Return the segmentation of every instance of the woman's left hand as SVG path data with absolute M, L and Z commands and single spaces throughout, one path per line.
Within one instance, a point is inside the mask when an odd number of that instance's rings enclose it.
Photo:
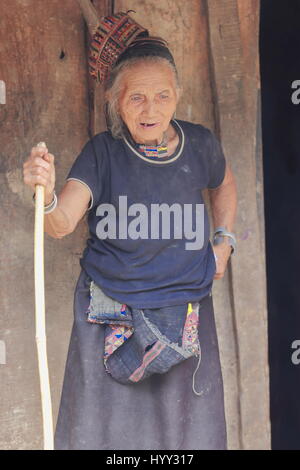
M 218 245 L 214 245 L 213 248 L 214 253 L 217 258 L 216 261 L 216 272 L 214 278 L 216 280 L 223 278 L 224 275 L 226 270 L 227 264 L 231 254 L 232 249 L 230 245 L 225 242 Z

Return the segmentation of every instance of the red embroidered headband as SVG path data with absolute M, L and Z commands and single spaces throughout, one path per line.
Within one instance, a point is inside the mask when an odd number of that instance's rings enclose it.
M 116 13 L 116 14 L 99 19 L 99 24 L 92 38 L 90 46 L 90 52 L 88 61 L 89 65 L 89 70 L 92 77 L 102 84 L 108 77 L 110 69 L 114 66 L 119 57 L 137 37 L 141 35 L 145 37 L 149 36 L 148 31 L 136 22 L 127 13 L 121 12 Z

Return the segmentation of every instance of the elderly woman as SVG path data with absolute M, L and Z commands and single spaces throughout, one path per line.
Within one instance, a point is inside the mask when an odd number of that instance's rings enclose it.
M 213 280 L 222 278 L 234 244 L 233 226 L 236 208 L 236 192 L 233 176 L 225 160 L 220 143 L 212 132 L 204 126 L 173 118 L 181 92 L 174 60 L 164 40 L 152 37 L 126 14 L 121 13 L 102 20 L 102 28 L 94 38 L 108 55 L 107 38 L 114 34 L 110 25 L 135 26 L 137 34 L 116 54 L 112 54 L 114 60 L 100 64 L 98 71 L 92 60 L 92 70 L 105 85 L 106 93 L 108 130 L 98 134 L 88 141 L 73 164 L 61 193 L 56 198 L 54 158 L 47 149 L 33 148 L 24 166 L 24 182 L 34 189 L 37 183 L 45 186 L 45 230 L 52 237 L 61 238 L 73 232 L 87 210 L 90 235 L 81 260 L 81 271 L 74 296 L 74 323 L 70 342 L 55 438 L 55 449 L 226 449 L 226 427 L 224 413 L 223 387 L 211 292 Z M 152 206 L 183 210 L 185 230 L 180 232 L 180 219 L 163 215 L 162 220 L 152 218 Z M 201 192 L 207 188 L 210 192 L 213 220 L 216 230 L 213 247 L 209 240 L 208 217 Z M 141 353 L 140 345 L 151 329 L 152 341 Z M 158 221 L 170 224 L 165 233 Z

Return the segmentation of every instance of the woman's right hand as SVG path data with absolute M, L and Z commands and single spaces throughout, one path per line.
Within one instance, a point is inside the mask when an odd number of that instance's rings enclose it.
M 35 187 L 37 184 L 41 185 L 45 187 L 45 205 L 52 203 L 55 184 L 55 174 L 54 157 L 52 154 L 48 153 L 48 149 L 44 147 L 32 147 L 30 155 L 23 164 L 23 175 L 24 183 L 31 187 L 35 193 Z

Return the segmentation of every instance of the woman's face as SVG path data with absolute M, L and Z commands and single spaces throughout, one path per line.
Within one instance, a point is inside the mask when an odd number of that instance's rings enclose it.
M 144 62 L 133 66 L 123 73 L 121 85 L 122 89 L 119 101 L 119 111 L 122 118 L 126 124 L 134 140 L 139 143 L 144 143 L 157 145 L 162 141 L 163 133 L 168 129 L 170 121 L 175 111 L 179 96 L 179 92 L 176 86 L 176 81 L 173 70 L 166 64 L 162 63 L 150 63 Z

